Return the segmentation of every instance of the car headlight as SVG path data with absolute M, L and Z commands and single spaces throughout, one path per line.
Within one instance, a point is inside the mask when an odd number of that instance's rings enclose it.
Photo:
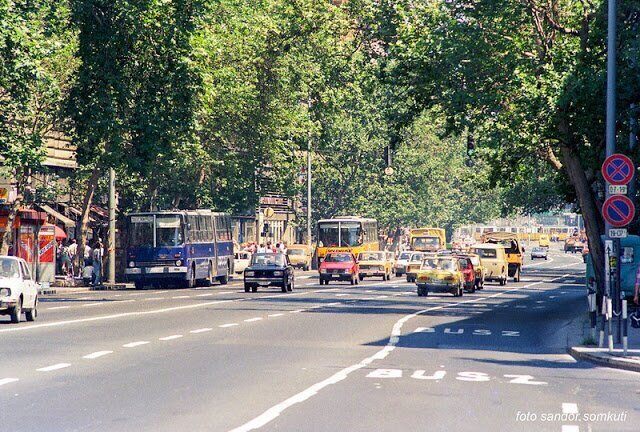
M 327 270 L 323 268 L 321 270 L 320 268 L 320 273 L 324 273 L 323 274 L 327 273 Z
M 346 269 L 344 272 L 347 274 L 351 274 L 352 272 L 352 270 L 350 269 Z
M 175 261 L 175 265 L 178 267 L 180 267 L 182 264 L 182 260 L 179 259 Z
M 5 296 L 10 296 L 11 294 L 11 290 L 8 288 L 0 288 L 0 297 Z
M 135 263 L 134 261 L 130 261 L 128 264 L 129 267 L 131 268 L 135 267 Z
M 274 271 L 273 274 L 275 276 L 282 276 L 283 274 L 283 272 L 281 271 Z
M 252 277 L 255 276 L 255 272 L 253 271 L 246 271 L 245 273 L 245 277 L 246 276 Z

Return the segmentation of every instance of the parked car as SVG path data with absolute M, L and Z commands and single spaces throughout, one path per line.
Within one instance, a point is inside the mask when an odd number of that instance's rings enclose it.
M 294 271 L 286 254 L 280 253 L 255 253 L 252 258 L 250 265 L 244 270 L 244 288 L 245 292 L 256 292 L 259 287 L 277 286 L 281 288 L 282 292 L 292 291 L 294 287 Z
M 38 290 L 39 286 L 33 279 L 29 268 L 25 260 L 20 258 L 7 256 L 2 256 L 0 259 L 0 315 L 10 315 L 11 322 L 16 323 L 20 322 L 22 314 L 24 311 L 27 321 L 34 321 L 38 313 Z
M 304 271 L 308 271 L 311 265 L 312 255 L 311 251 L 307 245 L 294 244 L 289 246 L 288 245 L 286 252 L 294 268 L 300 268 Z
M 359 284 L 359 262 L 353 254 L 348 252 L 334 252 L 326 254 L 324 261 L 320 264 L 319 271 L 319 276 L 320 284 L 328 285 L 330 280 L 346 281 L 350 281 L 351 285 Z
M 251 252 L 245 251 L 241 251 L 234 254 L 234 271 L 238 274 L 242 274 L 251 261 L 251 256 L 252 256 Z
M 393 265 L 389 258 L 388 253 L 383 251 L 368 251 L 366 252 L 362 252 L 358 255 L 359 267 L 359 279 L 362 280 L 366 277 L 373 276 L 382 277 L 382 280 L 390 280 Z
M 408 264 L 412 254 L 412 252 L 408 251 L 400 252 L 394 264 L 394 272 L 397 278 L 403 276 L 406 272 L 406 268 Z
M 460 265 L 461 259 L 454 257 L 442 257 L 429 257 L 424 259 L 420 268 L 417 272 L 416 280 L 418 296 L 427 296 L 429 292 L 448 292 L 457 297 L 463 295 L 464 285 L 464 277 Z
M 539 258 L 547 260 L 548 258 L 548 248 L 544 247 L 533 247 L 531 251 L 531 259 L 533 260 Z

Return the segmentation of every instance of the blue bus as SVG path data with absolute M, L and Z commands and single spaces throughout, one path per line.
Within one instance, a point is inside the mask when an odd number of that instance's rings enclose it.
M 137 289 L 141 289 L 146 285 L 157 287 L 173 284 L 189 287 L 200 285 L 209 285 L 216 279 L 222 284 L 226 284 L 233 273 L 233 245 L 231 216 L 227 214 L 204 209 L 189 211 L 169 211 L 133 213 L 126 216 L 127 244 L 126 256 L 127 262 L 125 273 L 128 281 L 134 283 Z

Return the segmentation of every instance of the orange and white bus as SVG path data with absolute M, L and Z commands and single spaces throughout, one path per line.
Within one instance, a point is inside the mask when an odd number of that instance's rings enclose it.
M 318 221 L 317 242 L 317 250 L 318 264 L 322 262 L 327 253 L 332 252 L 350 252 L 357 256 L 360 252 L 367 251 L 379 251 L 378 226 L 377 219 L 365 218 L 357 216 L 344 216 L 330 219 L 323 219 Z

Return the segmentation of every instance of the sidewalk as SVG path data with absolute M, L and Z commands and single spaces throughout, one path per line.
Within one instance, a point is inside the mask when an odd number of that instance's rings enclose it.
M 78 278 L 71 280 L 61 277 L 56 277 L 56 281 L 48 285 L 43 283 L 38 292 L 39 295 L 45 295 L 68 294 L 81 293 L 91 291 L 132 289 L 134 288 L 133 284 L 119 283 L 112 285 L 104 284 L 100 286 L 86 286 L 82 280 Z
M 613 351 L 609 353 L 607 342 L 607 334 L 605 329 L 604 348 L 598 348 L 598 345 L 583 345 L 570 347 L 567 352 L 577 360 L 586 361 L 602 366 L 627 370 L 636 372 L 640 372 L 640 329 L 633 328 L 629 324 L 628 331 L 628 348 L 626 358 L 623 354 L 622 343 L 615 343 Z M 584 341 L 587 335 L 590 335 L 590 330 L 587 319 L 582 332 Z M 599 337 L 599 325 L 596 332 L 596 342 Z M 615 340 L 615 322 L 614 320 L 614 342 Z

